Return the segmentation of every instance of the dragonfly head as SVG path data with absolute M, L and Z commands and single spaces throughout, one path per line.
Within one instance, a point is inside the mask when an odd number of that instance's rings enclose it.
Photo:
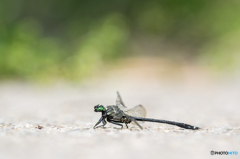
M 97 104 L 99 105 L 94 106 L 94 111 L 97 112 L 101 112 L 106 111 L 105 107 L 103 105 Z

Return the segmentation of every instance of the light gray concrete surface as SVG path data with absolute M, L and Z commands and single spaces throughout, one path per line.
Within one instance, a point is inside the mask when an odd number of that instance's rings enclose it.
M 88 80 L 79 85 L 61 83 L 53 85 L 35 85 L 27 83 L 3 82 L 0 85 L 0 159 L 56 159 L 97 158 L 101 159 L 110 157 L 115 159 L 132 158 L 140 159 L 151 158 L 195 158 L 199 159 L 206 158 L 239 158 L 240 154 L 231 156 L 211 156 L 209 151 L 237 151 L 240 153 L 240 122 L 239 118 L 240 106 L 239 90 L 240 84 L 240 80 L 230 80 L 219 82 L 209 79 L 200 73 L 194 73 L 190 71 L 191 75 L 182 73 L 183 75 L 174 80 L 161 80 L 161 77 L 155 77 L 157 73 L 150 68 L 142 73 L 141 70 L 129 70 L 124 69 L 94 80 Z M 121 94 L 126 105 L 130 107 L 140 104 L 144 105 L 147 110 L 147 117 L 182 122 L 192 125 L 201 127 L 202 129 L 198 131 L 186 130 L 173 126 L 156 123 L 143 123 L 144 130 L 133 127 L 129 129 L 125 128 L 121 130 L 108 123 L 105 129 L 100 128 L 95 130 L 91 127 L 97 122 L 102 114 L 93 112 L 93 106 L 100 103 L 104 105 L 115 104 L 116 94 L 117 89 Z M 42 129 L 37 129 L 38 125 L 42 126 Z M 121 76 L 124 72 L 125 76 Z

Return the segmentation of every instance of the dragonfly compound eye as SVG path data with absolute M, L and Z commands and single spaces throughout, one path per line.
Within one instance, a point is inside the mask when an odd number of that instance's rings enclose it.
M 97 112 L 97 110 L 99 106 L 100 105 L 96 105 L 95 107 L 94 105 L 94 111 Z
M 97 108 L 97 111 L 103 111 L 105 109 L 103 108 L 105 107 L 101 106 Z

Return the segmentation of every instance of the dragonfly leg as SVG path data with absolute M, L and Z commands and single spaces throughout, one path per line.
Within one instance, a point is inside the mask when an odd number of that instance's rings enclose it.
M 132 117 L 132 121 L 142 130 L 143 130 L 142 126 L 133 118 Z
M 128 126 L 126 122 L 125 124 L 128 129 Z
M 107 124 L 106 123 L 105 119 L 102 120 L 103 125 L 98 126 L 95 128 L 103 127 Z
M 113 121 L 108 120 L 108 122 L 112 123 L 113 124 L 121 126 L 121 130 L 123 127 L 123 125 Z
M 99 125 L 102 120 L 104 120 L 103 117 L 101 117 L 98 122 L 97 122 L 93 128 L 95 129 L 97 125 Z

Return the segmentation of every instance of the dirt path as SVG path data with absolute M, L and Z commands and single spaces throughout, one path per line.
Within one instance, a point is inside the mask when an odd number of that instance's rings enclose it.
M 237 79 L 225 82 L 217 82 L 211 78 L 203 71 L 194 67 L 182 66 L 177 69 L 181 72 L 176 73 L 172 73 L 168 76 L 165 68 L 160 69 L 160 64 L 155 61 L 149 63 L 149 61 L 141 61 L 130 67 L 118 69 L 97 79 L 85 81 L 80 85 L 65 83 L 61 83 L 49 86 L 38 86 L 26 83 L 8 82 L 4 82 L 0 84 L 0 159 L 28 159 L 35 158 L 40 159 L 107 158 L 136 158 L 140 159 L 149 158 L 212 158 L 210 151 L 240 151 L 239 145 L 240 141 L 240 119 L 239 121 L 240 103 L 239 92 L 240 80 Z M 104 105 L 114 104 L 117 90 L 121 93 L 123 99 L 126 105 L 130 107 L 139 104 L 145 105 L 147 112 L 147 117 L 183 122 L 203 128 L 199 131 L 184 130 L 177 127 L 161 124 L 149 123 L 145 123 L 143 132 L 136 128 L 118 130 L 113 124 L 107 124 L 105 129 L 92 129 L 92 126 L 100 119 L 100 114 L 93 112 L 93 106 L 100 103 Z M 240 154 L 230 156 L 237 158 Z

